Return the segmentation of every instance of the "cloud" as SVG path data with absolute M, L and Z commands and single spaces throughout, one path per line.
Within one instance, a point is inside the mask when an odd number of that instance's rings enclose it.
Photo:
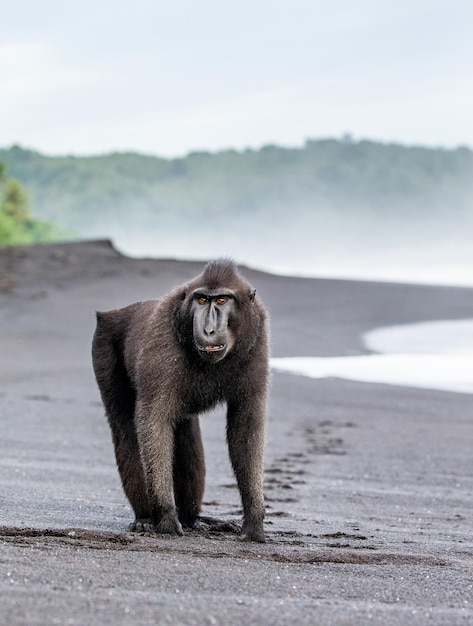
M 50 45 L 42 41 L 25 42 L 14 41 L 0 44 L 0 83 L 2 87 L 2 96 L 0 100 L 0 115 L 4 118 L 19 109 L 36 104 L 45 103 L 60 94 L 73 89 L 90 87 L 100 81 L 100 76 L 97 71 L 89 68 L 75 67 L 67 64 L 59 58 L 59 53 Z
M 272 142 L 274 138 L 273 126 L 287 122 L 292 114 L 293 98 L 291 91 L 283 88 L 219 99 L 210 98 L 202 102 L 191 102 L 184 104 L 153 107 L 153 102 L 140 108 L 133 107 L 129 109 L 120 102 L 115 106 L 102 111 L 95 109 L 94 115 L 89 118 L 84 106 L 79 113 L 66 115 L 58 120 L 58 114 L 45 116 L 42 125 L 31 130 L 30 136 L 35 143 L 46 147 L 48 153 L 62 153 L 72 151 L 77 154 L 129 149 L 156 153 L 162 156 L 175 156 L 184 154 L 189 150 L 216 150 L 225 147 L 243 148 Z M 286 135 L 279 133 L 279 142 L 289 141 L 295 137 L 290 130 Z M 305 137 L 302 129 L 295 139 L 301 143 Z

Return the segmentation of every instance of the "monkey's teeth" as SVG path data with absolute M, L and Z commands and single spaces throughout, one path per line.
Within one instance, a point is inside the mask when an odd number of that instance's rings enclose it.
M 206 351 L 217 351 L 223 349 L 224 346 L 222 345 L 219 345 L 215 346 L 205 346 L 204 349 Z

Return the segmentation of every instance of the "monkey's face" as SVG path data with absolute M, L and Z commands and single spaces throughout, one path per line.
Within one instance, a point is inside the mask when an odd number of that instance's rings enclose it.
M 193 337 L 195 346 L 201 358 L 207 362 L 216 363 L 222 360 L 232 348 L 235 342 L 234 335 L 231 328 L 231 321 L 236 309 L 235 295 L 231 290 L 225 289 L 212 290 L 202 288 L 195 290 L 192 296 Z

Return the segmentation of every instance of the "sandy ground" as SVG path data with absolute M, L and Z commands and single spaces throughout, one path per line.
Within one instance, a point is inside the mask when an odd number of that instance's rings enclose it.
M 126 532 L 132 514 L 119 484 L 110 437 L 89 362 L 95 312 L 158 296 L 201 271 L 202 263 L 132 260 L 120 256 L 106 242 L 0 249 L 0 410 L 2 433 L 0 440 L 0 615 L 4 624 L 367 624 L 473 624 L 473 399 L 472 395 L 273 374 L 265 478 L 267 544 L 242 544 L 231 532 L 188 533 L 177 539 Z M 271 311 L 273 356 L 329 356 L 363 354 L 362 333 L 379 326 L 428 320 L 473 318 L 473 289 L 466 289 L 287 278 L 243 269 Z M 224 414 L 221 409 L 202 418 L 208 470 L 205 513 L 231 520 L 240 519 L 240 502 L 228 461 L 224 438 Z

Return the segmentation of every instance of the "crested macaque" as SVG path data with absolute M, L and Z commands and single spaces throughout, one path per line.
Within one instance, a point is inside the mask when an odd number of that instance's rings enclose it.
M 263 468 L 268 378 L 268 325 L 267 312 L 255 292 L 230 259 L 210 262 L 201 274 L 190 282 L 175 289 L 162 299 L 139 302 L 121 309 L 97 313 L 97 323 L 92 349 L 94 371 L 111 430 L 117 464 L 123 487 L 136 516 L 130 530 L 182 535 L 182 527 L 198 528 L 204 490 L 205 472 L 204 453 L 198 415 L 223 402 L 227 405 L 226 431 L 230 458 L 243 504 L 243 520 L 240 538 L 247 541 L 264 542 L 263 520 L 264 516 Z

